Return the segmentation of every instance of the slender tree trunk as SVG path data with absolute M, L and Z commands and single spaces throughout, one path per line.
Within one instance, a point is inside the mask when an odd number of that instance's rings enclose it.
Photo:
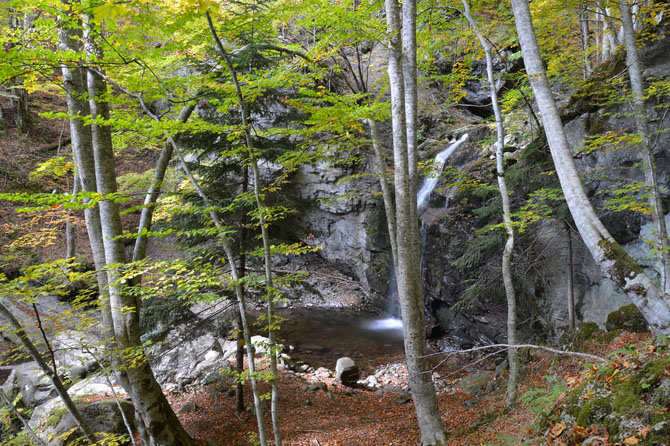
M 624 41 L 626 48 L 626 58 L 631 86 L 637 131 L 642 140 L 638 146 L 649 191 L 649 205 L 651 209 L 651 217 L 656 230 L 659 243 L 658 261 L 661 280 L 661 288 L 666 293 L 670 292 L 670 247 L 664 209 L 658 184 L 655 159 L 651 149 L 651 140 L 645 106 L 642 70 L 630 6 L 626 0 L 619 0 L 618 5 L 620 12 L 622 25 L 624 32 Z
M 418 110 L 418 79 L 416 55 L 417 44 L 416 39 L 416 0 L 405 0 L 402 4 L 402 62 L 405 100 L 406 130 L 408 161 L 408 173 L 409 195 L 416 198 L 410 201 L 411 242 L 413 259 L 412 266 L 417 269 L 412 274 L 415 281 L 416 295 L 420 297 L 423 306 L 423 284 L 422 280 L 419 226 L 419 219 L 416 199 L 418 191 L 418 159 L 417 136 Z
M 246 250 L 248 213 L 245 207 L 243 208 L 241 217 L 240 228 L 240 234 L 239 259 L 240 263 L 239 272 L 241 278 L 246 277 L 247 270 L 246 265 Z M 243 373 L 244 365 L 243 366 L 244 356 L 244 339 L 242 322 L 239 311 L 236 316 L 236 329 L 237 333 L 236 338 L 237 342 L 236 359 L 236 370 L 239 377 Z M 242 382 L 236 383 L 236 411 L 241 412 L 245 411 L 244 396 L 244 386 Z M 249 170 L 246 164 L 243 169 L 242 186 L 242 193 L 245 194 L 248 190 L 249 174 Z M 242 293 L 245 292 L 244 287 L 242 287 Z
M 144 204 L 141 214 L 138 229 L 138 236 L 134 248 L 132 260 L 134 262 L 144 258 L 146 254 L 148 239 L 146 232 L 151 229 L 152 219 L 156 202 L 161 193 L 162 188 L 168 166 L 173 153 L 172 146 L 168 143 L 166 143 L 160 154 L 155 167 L 151 185 L 145 197 Z M 185 123 L 189 118 L 195 108 L 195 104 L 189 104 L 182 108 L 177 119 L 181 123 Z
M 668 298 L 643 271 L 642 267 L 634 261 L 612 237 L 597 216 L 583 188 L 546 75 L 539 51 L 527 0 L 511 0 L 518 34 L 528 77 L 535 94 L 536 100 L 544 122 L 545 131 L 561 187 L 572 216 L 584 242 L 605 277 L 610 278 L 621 290 L 627 294 L 646 319 L 654 333 L 670 333 L 670 303 Z
M 55 370 L 55 363 L 54 368 L 50 367 L 44 360 L 41 354 L 32 342 L 20 323 L 8 308 L 0 301 L 0 314 L 13 328 L 16 335 L 21 343 L 36 363 L 40 369 L 51 381 L 57 393 L 80 430 L 84 435 L 89 444 L 94 444 L 97 440 L 92 430 L 87 423 L 82 417 L 68 393 Z
M 399 299 L 403 323 L 405 352 L 411 391 L 415 407 L 423 445 L 442 445 L 445 441 L 445 435 L 440 416 L 435 389 L 427 360 L 423 299 L 416 256 L 418 240 L 418 233 L 416 213 L 416 192 L 412 193 L 412 181 L 416 181 L 414 170 L 409 164 L 417 159 L 408 150 L 408 145 L 405 83 L 403 71 L 403 50 L 402 46 L 400 13 L 397 0 L 385 0 L 388 35 L 389 55 L 388 70 L 390 83 L 392 112 L 395 175 L 394 181 L 395 193 L 397 258 L 395 264 Z M 410 22 L 414 22 L 413 1 L 405 2 L 405 18 Z M 410 23 L 404 23 L 405 31 L 411 33 L 414 25 Z M 411 46 L 411 35 L 403 39 Z
M 472 16 L 468 0 L 461 0 L 464 8 L 464 14 L 471 26 L 485 53 L 487 72 L 487 77 L 496 124 L 497 145 L 496 150 L 496 163 L 497 179 L 501 197 L 503 216 L 503 221 L 507 238 L 502 257 L 502 273 L 508 308 L 507 329 L 508 344 L 517 345 L 517 322 L 516 299 L 511 270 L 511 263 L 514 246 L 514 233 L 511 216 L 510 200 L 505 178 L 504 161 L 504 132 L 503 119 L 499 104 L 493 67 L 492 50 L 488 42 L 480 32 L 476 22 Z M 513 407 L 516 401 L 518 382 L 518 353 L 516 348 L 508 348 L 509 373 L 506 402 L 507 407 Z
M 71 67 L 65 64 L 61 69 L 69 114 L 74 117 L 69 120 L 72 146 L 76 170 L 82 192 L 97 193 L 97 185 L 95 175 L 95 162 L 92 147 L 91 127 L 84 125 L 83 117 L 90 115 L 89 103 L 84 99 L 86 94 L 85 74 L 82 67 Z M 108 342 L 113 336 L 107 289 L 107 276 L 104 270 L 105 266 L 105 257 L 99 208 L 96 204 L 85 208 L 84 213 L 88 236 L 94 262 L 98 284 L 100 307 L 103 315 L 104 339 Z M 82 35 L 75 27 L 65 23 L 59 31 L 60 48 L 64 51 L 80 52 Z M 64 13 L 63 20 L 73 20 Z
M 23 133 L 28 131 L 29 122 L 28 101 L 28 93 L 23 87 L 15 86 L 10 89 L 10 101 L 14 115 L 13 116 L 13 120 L 16 127 Z
M 124 386 L 131 397 L 138 417 L 145 432 L 150 437 L 144 439 L 150 444 L 168 444 L 178 446 L 192 446 L 193 441 L 183 428 L 156 381 L 148 361 L 141 346 L 139 316 L 139 299 L 124 292 L 120 279 L 120 269 L 126 260 L 123 244 L 121 240 L 122 228 L 118 205 L 111 199 L 101 199 L 99 205 L 102 227 L 112 324 L 117 347 L 122 354 L 133 352 L 135 359 L 132 364 L 126 364 Z M 95 164 L 95 171 L 98 193 L 104 196 L 117 193 L 115 165 L 110 128 L 98 120 L 109 120 L 109 109 L 105 98 L 107 94 L 107 86 L 102 77 L 92 70 L 87 70 L 87 87 L 91 116 L 94 122 L 91 126 Z M 90 17 L 86 17 L 84 37 L 86 56 L 91 65 L 99 58 L 99 51 L 93 38 L 92 29 L 93 24 Z
M 585 4 L 579 7 L 579 18 L 581 34 L 583 69 L 583 79 L 586 80 L 591 74 L 592 68 L 589 51 L 589 45 L 590 35 L 588 10 Z
M 206 207 L 210 209 L 209 214 L 215 226 L 221 232 L 220 241 L 230 267 L 234 290 L 236 295 L 238 306 L 238 310 L 241 320 L 244 338 L 247 349 L 248 362 L 252 392 L 254 401 L 254 406 L 258 427 L 260 441 L 262 446 L 267 445 L 264 420 L 263 421 L 264 409 L 260 397 L 260 392 L 256 375 L 255 360 L 255 353 L 253 345 L 251 341 L 251 332 L 246 314 L 246 301 L 234 255 L 228 240 L 224 232 L 225 228 L 215 211 L 213 210 L 212 203 L 202 189 L 186 163 L 176 143 L 173 138 L 169 137 L 168 141 L 172 146 L 180 161 L 182 169 L 198 194 Z
M 395 213 L 395 208 L 393 198 L 393 189 L 389 182 L 389 176 L 387 171 L 386 162 L 380 144 L 380 139 L 377 122 L 372 119 L 367 119 L 366 122 L 370 130 L 371 141 L 374 152 L 374 158 L 373 167 L 379 179 L 381 189 L 388 229 L 393 263 L 395 263 L 397 256 L 397 245 Z
M 564 221 L 564 226 L 566 233 L 566 246 L 568 263 L 567 280 L 566 286 L 568 295 L 567 305 L 568 309 L 568 322 L 570 330 L 575 330 L 575 304 L 574 281 L 574 264 L 572 242 L 572 232 L 570 227 L 566 221 Z
M 276 291 L 273 285 L 270 242 L 265 217 L 266 210 L 262 193 L 258 163 L 253 145 L 247 106 L 244 101 L 243 95 L 236 71 L 228 54 L 218 36 L 208 11 L 206 16 L 210 30 L 217 46 L 219 53 L 227 67 L 235 88 L 247 148 L 252 167 L 254 195 L 257 208 L 263 246 L 267 301 L 268 330 L 270 365 L 272 377 L 270 382 L 271 386 L 271 414 L 275 446 L 282 446 L 282 439 L 279 421 L 279 410 L 278 406 L 279 400 L 276 336 L 273 329 L 274 319 L 274 300 Z

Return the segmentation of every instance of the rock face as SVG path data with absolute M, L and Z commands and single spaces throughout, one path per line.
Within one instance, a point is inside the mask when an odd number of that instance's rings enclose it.
M 338 359 L 336 364 L 335 375 L 337 380 L 344 385 L 353 387 L 355 386 L 360 376 L 360 373 L 358 367 L 352 359 L 348 357 L 343 357 Z
M 21 392 L 23 403 L 30 407 L 38 406 L 55 397 L 57 394 L 50 381 L 47 377 L 42 374 L 35 362 L 29 362 L 15 366 L 2 387 L 6 394 L 12 395 Z
M 53 346 L 58 366 L 63 368 L 69 375 L 75 379 L 80 379 L 84 378 L 91 373 L 97 370 L 100 366 L 94 356 L 99 357 L 104 357 L 103 349 L 100 345 L 100 341 L 95 337 L 89 334 L 78 331 L 68 330 L 57 334 L 53 340 Z
M 489 372 L 480 372 L 467 375 L 459 380 L 456 386 L 461 390 L 471 395 L 478 395 L 493 390 L 493 385 L 495 381 L 495 377 L 493 373 Z
M 387 286 L 383 278 L 387 278 L 388 256 L 383 255 L 385 227 L 385 221 L 381 216 L 384 211 L 374 193 L 379 189 L 377 180 L 369 176 L 347 179 L 348 177 L 365 171 L 365 168 L 343 168 L 321 163 L 315 166 L 307 165 L 301 166 L 293 177 L 288 193 L 297 196 L 298 200 L 307 206 L 298 218 L 297 227 L 302 229 L 296 235 L 311 245 L 323 247 L 319 254 L 343 272 L 358 280 L 366 292 L 375 291 L 386 294 Z M 380 268 L 383 273 L 380 277 Z

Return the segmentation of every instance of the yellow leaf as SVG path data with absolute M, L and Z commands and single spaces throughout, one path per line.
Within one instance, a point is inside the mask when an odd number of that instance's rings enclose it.
M 123 15 L 128 11 L 128 7 L 122 4 L 116 4 L 112 2 L 108 3 L 105 3 L 93 9 L 93 13 L 96 20 L 97 21 L 104 19 L 117 17 Z
M 631 436 L 631 437 L 626 438 L 623 443 L 626 445 L 636 445 L 639 443 L 639 439 L 635 436 Z

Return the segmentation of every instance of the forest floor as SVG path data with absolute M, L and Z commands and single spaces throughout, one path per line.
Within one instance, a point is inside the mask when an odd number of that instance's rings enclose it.
M 420 437 L 412 403 L 398 396 L 398 392 L 349 388 L 336 383 L 332 377 L 320 377 L 315 374 L 298 374 L 283 369 L 279 376 L 281 426 L 285 446 L 351 446 L 420 445 Z M 465 375 L 491 369 L 485 362 L 466 367 L 477 359 L 473 357 L 448 362 L 440 368 L 439 403 L 450 446 L 481 445 L 540 445 L 546 440 L 547 429 L 539 430 L 535 422 L 537 408 L 543 404 L 554 404 L 552 399 L 523 398 L 512 411 L 505 410 L 505 385 L 502 381 L 490 393 L 473 396 L 457 388 L 457 381 Z M 256 421 L 251 412 L 235 413 L 235 398 L 212 387 L 172 396 L 171 402 L 177 411 L 189 403 L 196 411 L 178 415 L 186 428 L 198 441 L 199 445 L 247 446 L 255 444 Z M 558 383 L 574 380 L 585 369 L 581 359 L 563 356 L 559 359 L 550 353 L 534 352 L 526 357 L 520 381 L 519 396 L 540 389 L 549 389 Z M 603 355 L 631 344 L 641 343 L 650 336 L 623 332 L 614 338 L 594 337 L 587 345 L 586 351 Z M 406 372 L 398 374 L 399 367 L 391 367 L 402 385 L 406 378 Z M 326 384 L 327 390 L 310 388 L 309 384 L 317 381 Z M 389 363 L 402 364 L 402 357 L 388 358 Z M 245 388 L 246 396 L 250 396 L 250 390 Z M 247 408 L 252 402 L 247 398 Z

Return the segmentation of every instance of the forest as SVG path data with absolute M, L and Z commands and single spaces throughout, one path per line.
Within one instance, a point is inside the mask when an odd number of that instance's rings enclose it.
M 209 446 L 519 445 L 576 446 L 670 445 L 670 13 L 667 0 L 47 0 L 0 0 L 0 443 L 7 446 L 82 445 Z

